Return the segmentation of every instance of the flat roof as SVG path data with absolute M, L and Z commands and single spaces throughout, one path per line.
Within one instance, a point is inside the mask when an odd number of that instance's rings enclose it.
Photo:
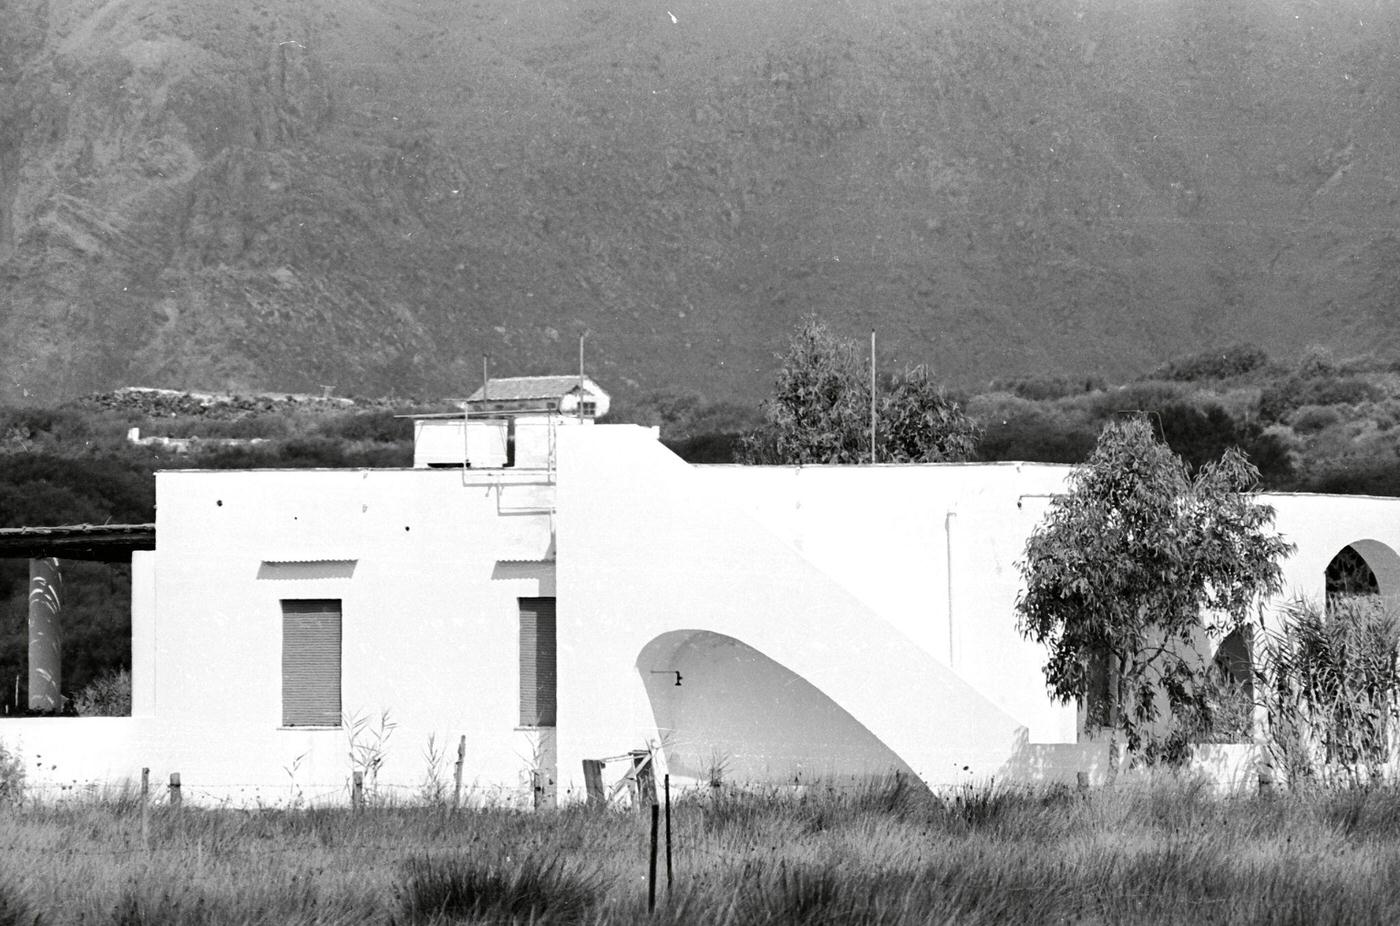
M 131 524 L 79 525 L 0 528 L 0 558 L 34 558 L 53 557 L 104 562 L 127 562 L 135 550 L 154 550 L 156 538 L 155 524 Z

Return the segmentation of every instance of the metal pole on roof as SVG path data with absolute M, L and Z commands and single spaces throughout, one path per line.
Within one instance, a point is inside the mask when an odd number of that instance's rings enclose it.
M 579 381 L 578 390 L 579 392 L 577 405 L 578 419 L 581 424 L 583 417 L 583 400 L 585 388 L 584 385 L 584 342 L 588 334 L 586 330 L 580 335 L 579 342 Z
M 464 478 L 466 469 L 470 467 L 470 457 L 469 452 L 470 440 L 469 436 L 470 398 L 468 397 L 463 404 L 464 419 L 463 436 L 464 462 L 463 466 Z M 483 407 L 488 396 L 489 390 L 489 377 L 488 368 L 489 354 L 483 353 L 482 358 L 483 382 Z

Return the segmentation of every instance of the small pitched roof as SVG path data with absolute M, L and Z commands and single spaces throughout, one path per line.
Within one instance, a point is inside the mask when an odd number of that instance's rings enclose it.
M 490 378 L 484 388 L 480 387 L 468 397 L 467 402 L 499 400 L 517 400 L 556 399 L 577 391 L 580 383 L 580 377 L 576 375 L 553 375 L 520 377 Z M 583 377 L 584 391 L 600 395 L 605 394 L 591 379 Z

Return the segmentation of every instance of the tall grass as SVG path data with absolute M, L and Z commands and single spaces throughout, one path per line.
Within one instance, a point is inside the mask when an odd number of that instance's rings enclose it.
M 1174 779 L 1085 795 L 1063 788 L 979 787 L 935 795 L 903 779 L 861 788 L 808 788 L 804 793 L 748 791 L 731 787 L 682 796 L 673 807 L 675 882 L 668 894 L 663 873 L 656 913 L 647 914 L 647 825 L 636 815 L 573 808 L 539 815 L 500 809 L 452 814 L 440 807 L 247 811 L 162 808 L 150 820 L 148 849 L 142 840 L 140 808 L 130 803 L 15 807 L 0 824 L 0 926 L 6 923 L 87 924 L 379 923 L 748 924 L 1098 922 L 1171 923 L 1343 923 L 1400 921 L 1400 792 L 1383 788 L 1219 798 L 1198 781 Z

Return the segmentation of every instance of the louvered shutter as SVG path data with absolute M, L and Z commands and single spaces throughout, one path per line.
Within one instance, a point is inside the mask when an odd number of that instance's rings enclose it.
M 520 620 L 520 725 L 524 727 L 554 727 L 556 722 L 556 637 L 555 598 L 519 598 Z
M 282 680 L 283 726 L 339 726 L 341 722 L 341 606 L 340 600 L 284 600 L 282 604 L 283 624 Z

